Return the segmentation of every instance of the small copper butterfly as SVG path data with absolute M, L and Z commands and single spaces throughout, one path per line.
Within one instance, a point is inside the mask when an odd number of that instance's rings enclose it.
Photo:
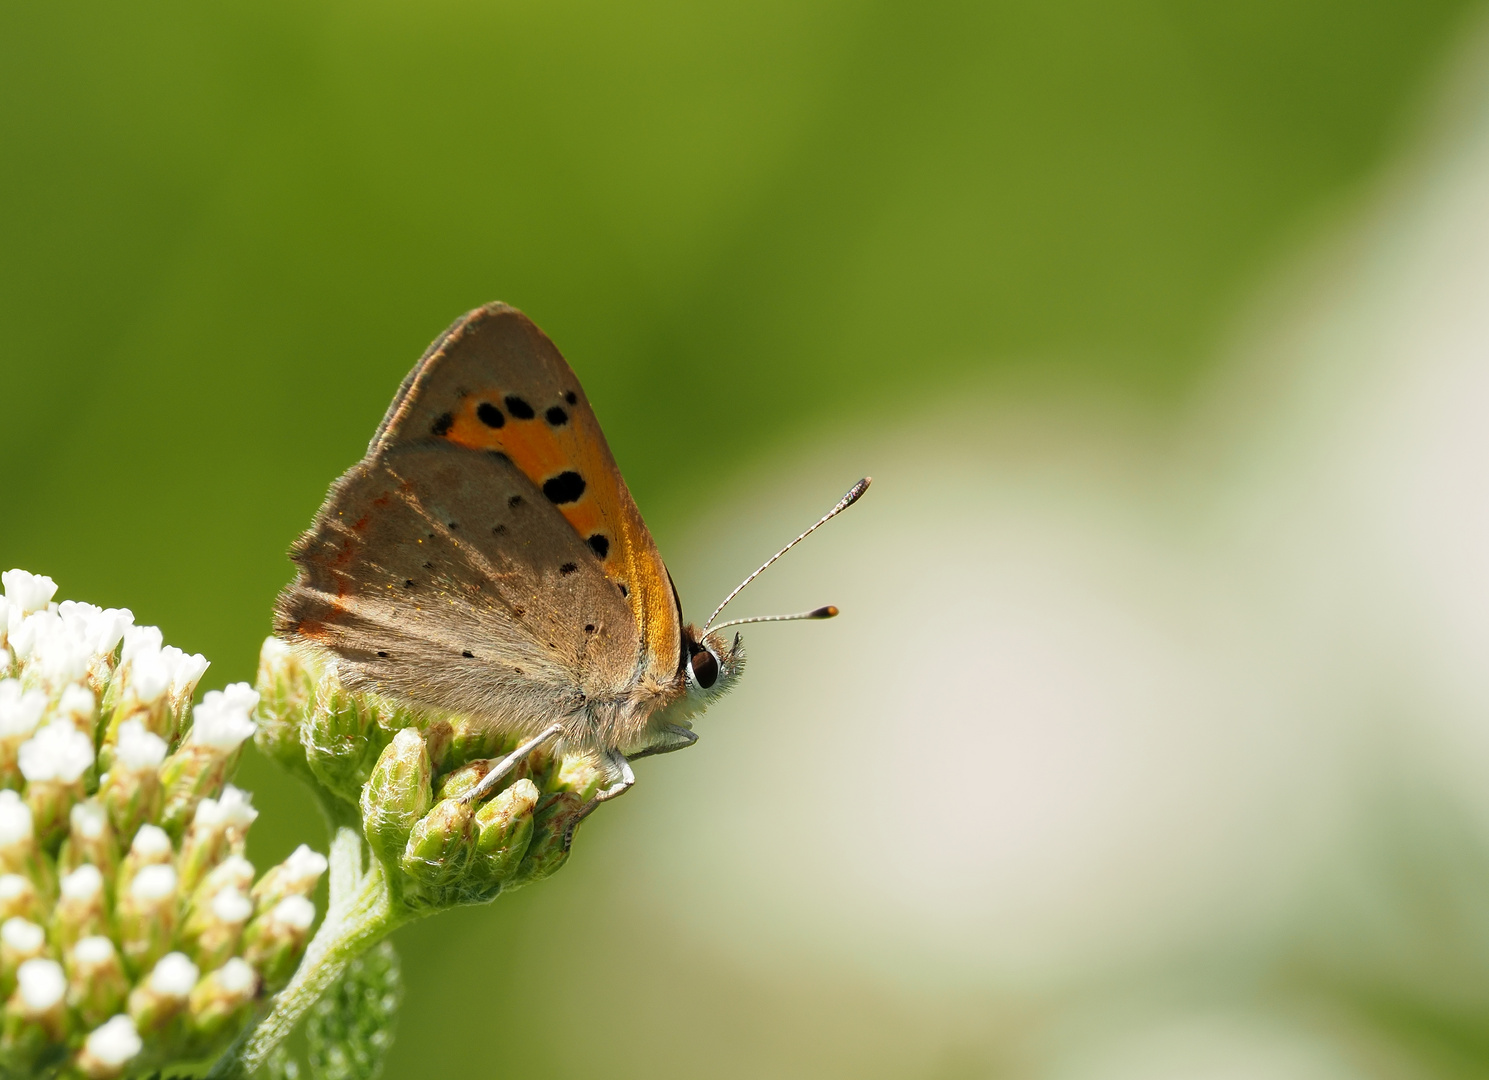
M 745 661 L 739 635 L 718 632 L 741 623 L 832 617 L 837 608 L 713 624 L 727 603 L 777 558 L 864 494 L 870 480 L 861 480 L 819 521 L 754 572 L 722 602 L 701 630 L 685 622 L 671 577 L 626 486 L 578 379 L 549 338 L 519 310 L 496 302 L 466 314 L 440 336 L 406 377 L 361 460 L 334 483 L 312 526 L 291 549 L 300 573 L 277 600 L 274 632 L 289 641 L 313 643 L 334 653 L 344 683 L 410 703 L 478 718 L 502 735 L 522 741 L 466 798 L 488 793 L 531 750 L 549 740 L 602 757 L 609 782 L 588 809 L 634 785 L 630 759 L 684 748 L 697 740 L 690 721 L 735 682 Z

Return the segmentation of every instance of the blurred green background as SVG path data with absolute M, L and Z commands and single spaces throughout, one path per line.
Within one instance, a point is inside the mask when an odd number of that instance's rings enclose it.
M 555 339 L 580 374 L 664 553 L 673 549 L 702 501 L 800 439 L 895 422 L 908 411 L 1030 385 L 1135 402 L 1160 417 L 1181 406 L 1213 365 L 1232 320 L 1275 262 L 1348 204 L 1400 146 L 1451 49 L 1480 9 L 1458 2 L 840 3 L 683 4 L 306 2 L 101 4 L 7 4 L 0 34 L 0 445 L 5 460 L 0 562 L 53 575 L 65 596 L 125 607 L 215 663 L 205 686 L 250 677 L 273 597 L 291 571 L 284 554 L 335 476 L 357 458 L 404 371 L 461 311 L 497 297 L 522 307 Z M 567 872 L 540 888 L 400 934 L 410 998 L 389 1076 L 1015 1075 L 990 1047 L 1021 1019 L 1005 1012 L 966 1050 L 957 1033 L 928 1034 L 875 991 L 827 977 L 790 992 L 817 1002 L 810 1032 L 795 1029 L 793 997 L 613 913 L 604 884 L 634 872 L 604 852 L 615 823 L 598 821 Z M 250 759 L 244 771 L 263 811 L 252 852 L 262 866 L 304 837 L 310 802 L 264 762 Z M 858 1041 L 869 1028 L 891 1043 L 904 1028 L 906 1057 L 883 1056 Z M 618 942 L 660 959 L 607 963 Z M 522 1031 L 518 1045 L 490 1050 L 495 1030 Z

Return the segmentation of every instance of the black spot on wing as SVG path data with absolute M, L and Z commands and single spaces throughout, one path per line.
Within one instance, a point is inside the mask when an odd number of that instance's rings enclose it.
M 415 581 L 412 579 L 406 579 L 404 583 L 406 588 L 411 588 L 415 587 Z
M 494 429 L 503 427 L 505 423 L 505 417 L 497 407 L 489 402 L 481 402 L 476 409 L 477 418 L 487 426 Z
M 431 432 L 434 436 L 439 437 L 446 435 L 453 425 L 454 421 L 452 413 L 446 412 L 437 417 L 431 426 Z
M 627 585 L 622 582 L 617 582 L 618 589 L 623 598 L 628 598 L 629 592 Z
M 535 410 L 526 400 L 516 395 L 507 395 L 503 400 L 509 413 L 516 419 L 529 420 L 535 417 Z
M 569 419 L 568 414 L 561 406 L 553 406 L 546 410 L 545 414 L 545 418 L 550 425 L 556 427 L 562 426 L 567 424 Z
M 492 531 L 494 535 L 501 535 L 506 533 L 507 529 L 505 524 L 497 524 Z
M 465 658 L 474 658 L 473 652 L 469 650 L 463 650 L 461 655 Z
M 584 629 L 587 634 L 591 634 L 595 632 L 596 628 L 595 624 L 590 623 L 585 625 Z
M 576 404 L 578 399 L 576 393 L 572 390 L 565 393 L 564 398 L 567 403 L 571 405 Z
M 573 573 L 578 569 L 577 564 L 570 562 L 566 562 L 560 566 L 559 571 L 561 575 L 567 575 Z
M 586 542 L 599 558 L 603 560 L 607 557 L 610 545 L 608 538 L 603 534 L 597 533 L 590 536 Z
M 389 654 L 385 651 L 377 651 L 376 655 L 380 658 L 387 658 Z
M 519 494 L 514 494 L 508 498 L 508 506 L 511 508 L 515 508 L 519 506 L 524 502 L 523 497 Z
M 586 483 L 580 474 L 571 470 L 566 470 L 545 481 L 543 485 L 543 492 L 550 501 L 556 504 L 565 504 L 577 501 L 583 494 L 586 488 Z

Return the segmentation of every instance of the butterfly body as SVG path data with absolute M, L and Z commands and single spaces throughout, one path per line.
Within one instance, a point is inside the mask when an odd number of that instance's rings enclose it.
M 688 720 L 736 679 L 743 661 L 739 643 L 686 626 L 671 579 L 616 465 L 577 378 L 549 339 L 521 311 L 493 303 L 465 315 L 432 345 L 401 386 L 361 461 L 336 481 L 311 527 L 291 550 L 300 572 L 276 604 L 275 632 L 285 639 L 331 650 L 343 682 L 419 706 L 470 716 L 500 734 L 529 739 L 556 731 L 568 749 L 598 752 L 629 776 L 623 759 L 689 744 Z

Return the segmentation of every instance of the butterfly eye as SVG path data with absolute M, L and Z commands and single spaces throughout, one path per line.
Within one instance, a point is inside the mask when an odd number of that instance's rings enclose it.
M 717 680 L 719 673 L 719 662 L 706 647 L 693 654 L 690 660 L 690 665 L 694 679 L 702 689 L 711 688 Z

